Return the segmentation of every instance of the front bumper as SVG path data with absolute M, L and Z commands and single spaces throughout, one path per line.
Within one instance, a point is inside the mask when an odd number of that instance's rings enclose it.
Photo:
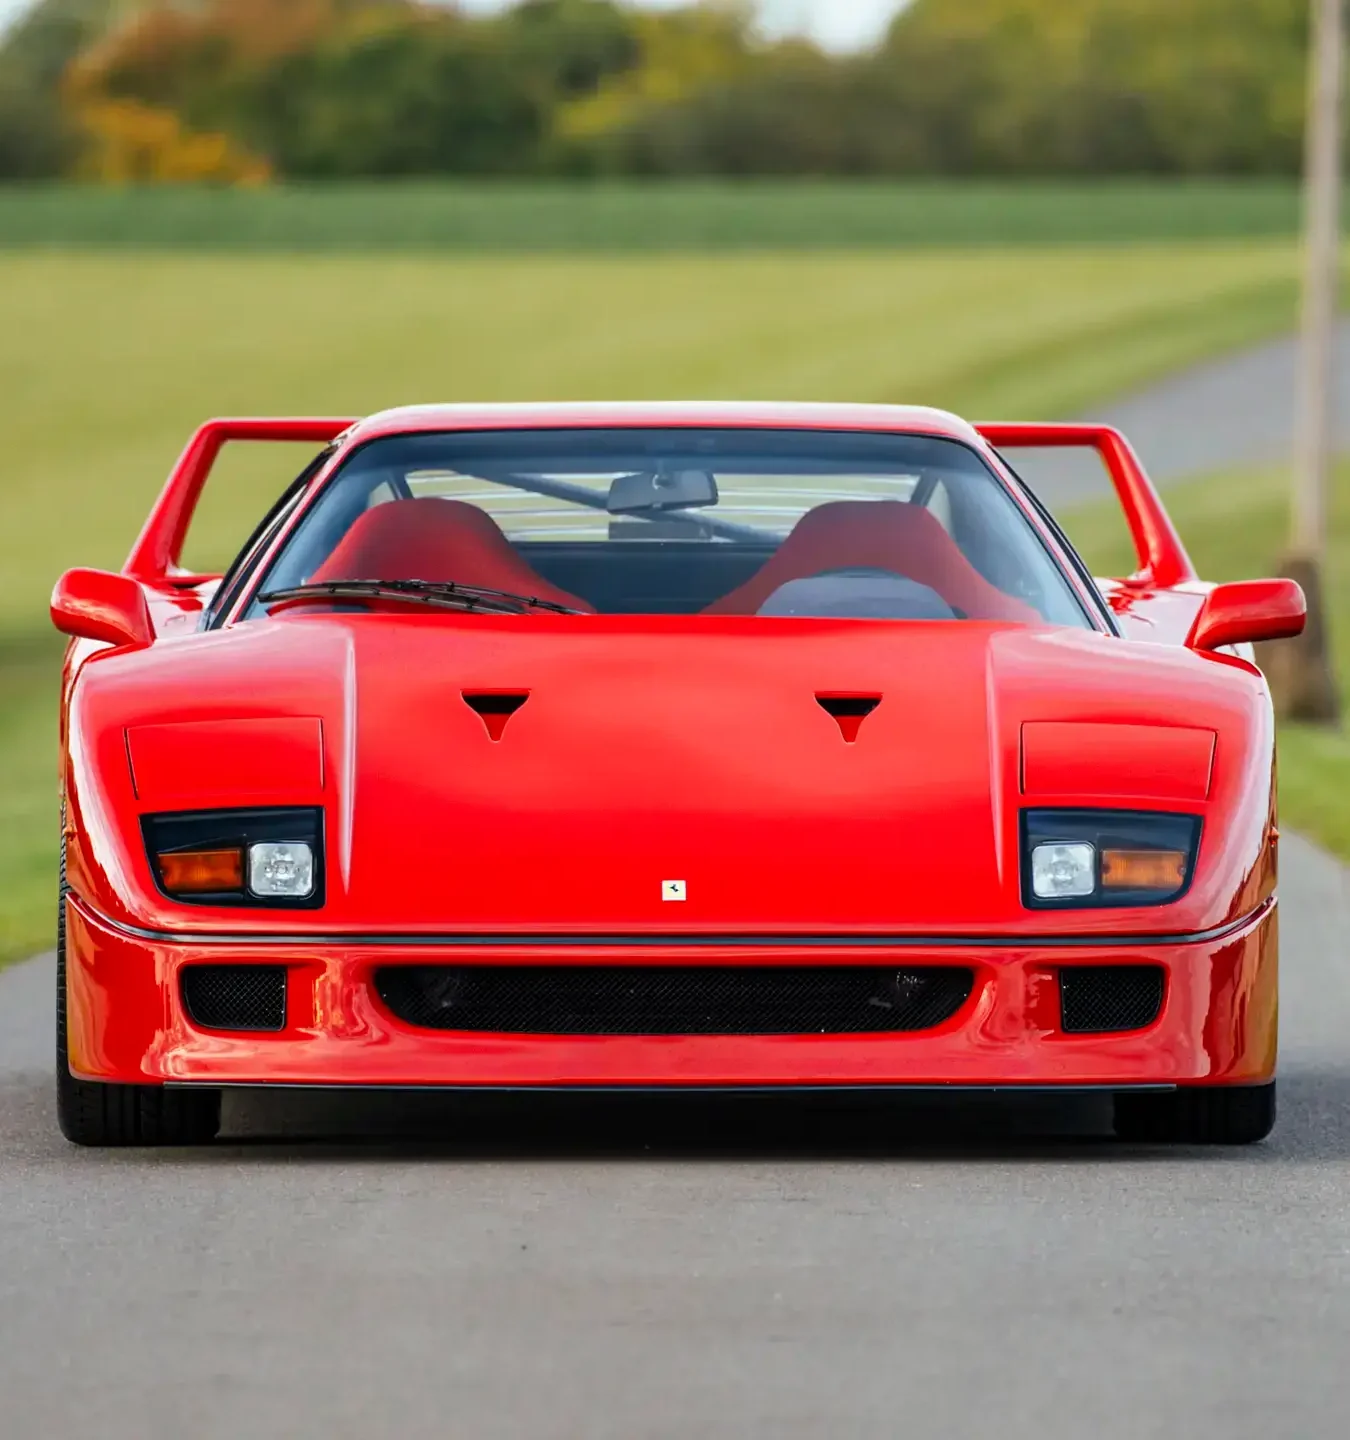
M 67 911 L 68 1038 L 71 1069 L 79 1078 L 124 1083 L 434 1087 L 1116 1086 L 1262 1083 L 1273 1077 L 1276 1059 L 1278 922 L 1274 903 L 1216 938 L 1135 944 L 876 945 L 824 944 L 688 945 L 588 943 L 447 946 L 316 941 L 313 945 L 150 938 L 118 928 L 70 896 Z M 400 1022 L 380 1003 L 372 980 L 377 966 L 447 964 L 966 965 L 977 972 L 971 998 L 951 1020 L 931 1030 L 907 1033 L 838 1035 L 556 1036 L 429 1031 Z M 180 972 L 186 964 L 282 964 L 288 968 L 286 1027 L 271 1033 L 228 1033 L 202 1030 L 190 1022 L 181 999 Z M 1167 979 L 1159 1018 L 1145 1029 L 1119 1034 L 1066 1034 L 1060 1025 L 1059 969 L 1095 965 L 1160 965 Z

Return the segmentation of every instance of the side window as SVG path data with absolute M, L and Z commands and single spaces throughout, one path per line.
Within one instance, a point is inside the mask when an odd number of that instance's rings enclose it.
M 953 517 L 951 495 L 944 483 L 938 479 L 924 505 L 950 535 L 953 530 Z
M 367 476 L 363 485 L 359 477 L 354 485 L 350 476 L 340 477 L 308 512 L 288 540 L 283 552 L 275 558 L 259 585 L 260 592 L 304 584 L 332 552 L 359 516 L 373 505 L 375 494 L 386 487 L 381 476 Z M 244 618 L 257 618 L 265 613 L 256 600 L 244 611 Z M 255 573 L 251 566 L 240 585 L 247 586 Z M 399 498 L 398 483 L 394 481 L 390 498 Z
M 1058 541 L 1077 575 L 1092 596 L 1096 597 L 1100 616 L 1106 623 L 1111 633 L 1119 633 L 1114 617 L 1108 605 L 1102 599 L 1092 569 L 1076 545 L 1036 492 L 1032 489 L 1006 456 L 1000 456 L 1003 461 L 1046 527 Z
M 323 466 L 330 452 L 326 451 L 317 456 L 291 483 L 259 522 L 229 567 L 214 595 L 203 621 L 203 628 L 214 628 L 233 605 L 235 600 L 249 580 L 255 559 L 265 551 L 298 504 L 309 482 Z
M 1136 569 L 1138 563 L 1128 525 L 1104 463 L 1099 453 L 1078 447 L 1052 450 L 1017 447 L 1001 457 L 1031 495 L 1043 516 L 1052 515 L 1054 528 L 1067 539 L 1093 576 L 1127 576 Z
M 305 456 L 294 441 L 226 444 L 217 457 L 195 511 L 184 544 L 180 564 L 191 573 L 203 575 L 220 574 L 235 563 L 258 536 L 257 516 L 272 517 L 274 510 L 290 491 L 298 463 Z

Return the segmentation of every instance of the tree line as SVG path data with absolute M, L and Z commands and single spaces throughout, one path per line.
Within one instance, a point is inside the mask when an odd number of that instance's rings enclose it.
M 1272 175 L 1295 172 L 1300 160 L 1307 43 L 1307 0 L 919 0 L 899 13 L 880 45 L 864 54 L 832 57 L 803 41 L 764 42 L 747 9 L 713 1 L 652 13 L 610 0 L 528 0 L 486 18 L 415 0 L 202 0 L 190 7 L 158 0 L 39 0 L 0 47 L 0 178 L 72 175 L 107 181 L 197 180 L 219 182 L 383 176 L 556 176 Z

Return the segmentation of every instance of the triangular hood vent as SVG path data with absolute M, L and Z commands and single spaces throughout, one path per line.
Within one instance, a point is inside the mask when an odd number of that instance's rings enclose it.
M 464 691 L 462 696 L 466 704 L 477 713 L 482 720 L 489 737 L 494 743 L 501 740 L 509 720 L 529 699 L 529 691 L 504 692 Z
M 863 722 L 881 704 L 882 696 L 875 694 L 834 694 L 817 692 L 816 697 L 817 702 L 837 723 L 844 741 L 851 744 L 856 741 Z

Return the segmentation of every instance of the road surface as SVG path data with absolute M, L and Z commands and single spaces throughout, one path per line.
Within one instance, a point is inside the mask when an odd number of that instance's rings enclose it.
M 52 964 L 41 959 L 0 976 L 0 1434 L 16 1439 L 94 1435 L 104 1440 L 391 1436 L 409 1440 L 644 1440 L 648 1437 L 976 1437 L 1063 1440 L 1342 1440 L 1350 1423 L 1350 902 L 1342 868 L 1294 838 L 1285 852 L 1283 1117 L 1272 1141 L 1245 1152 L 1133 1149 L 1106 1142 L 1096 1106 L 982 1111 L 972 1118 L 886 1112 L 809 1115 L 777 1103 L 725 1116 L 679 1106 L 459 1115 L 442 1102 L 337 1104 L 313 1095 L 231 1107 L 228 1140 L 208 1152 L 76 1152 L 55 1133 L 50 1074 Z

